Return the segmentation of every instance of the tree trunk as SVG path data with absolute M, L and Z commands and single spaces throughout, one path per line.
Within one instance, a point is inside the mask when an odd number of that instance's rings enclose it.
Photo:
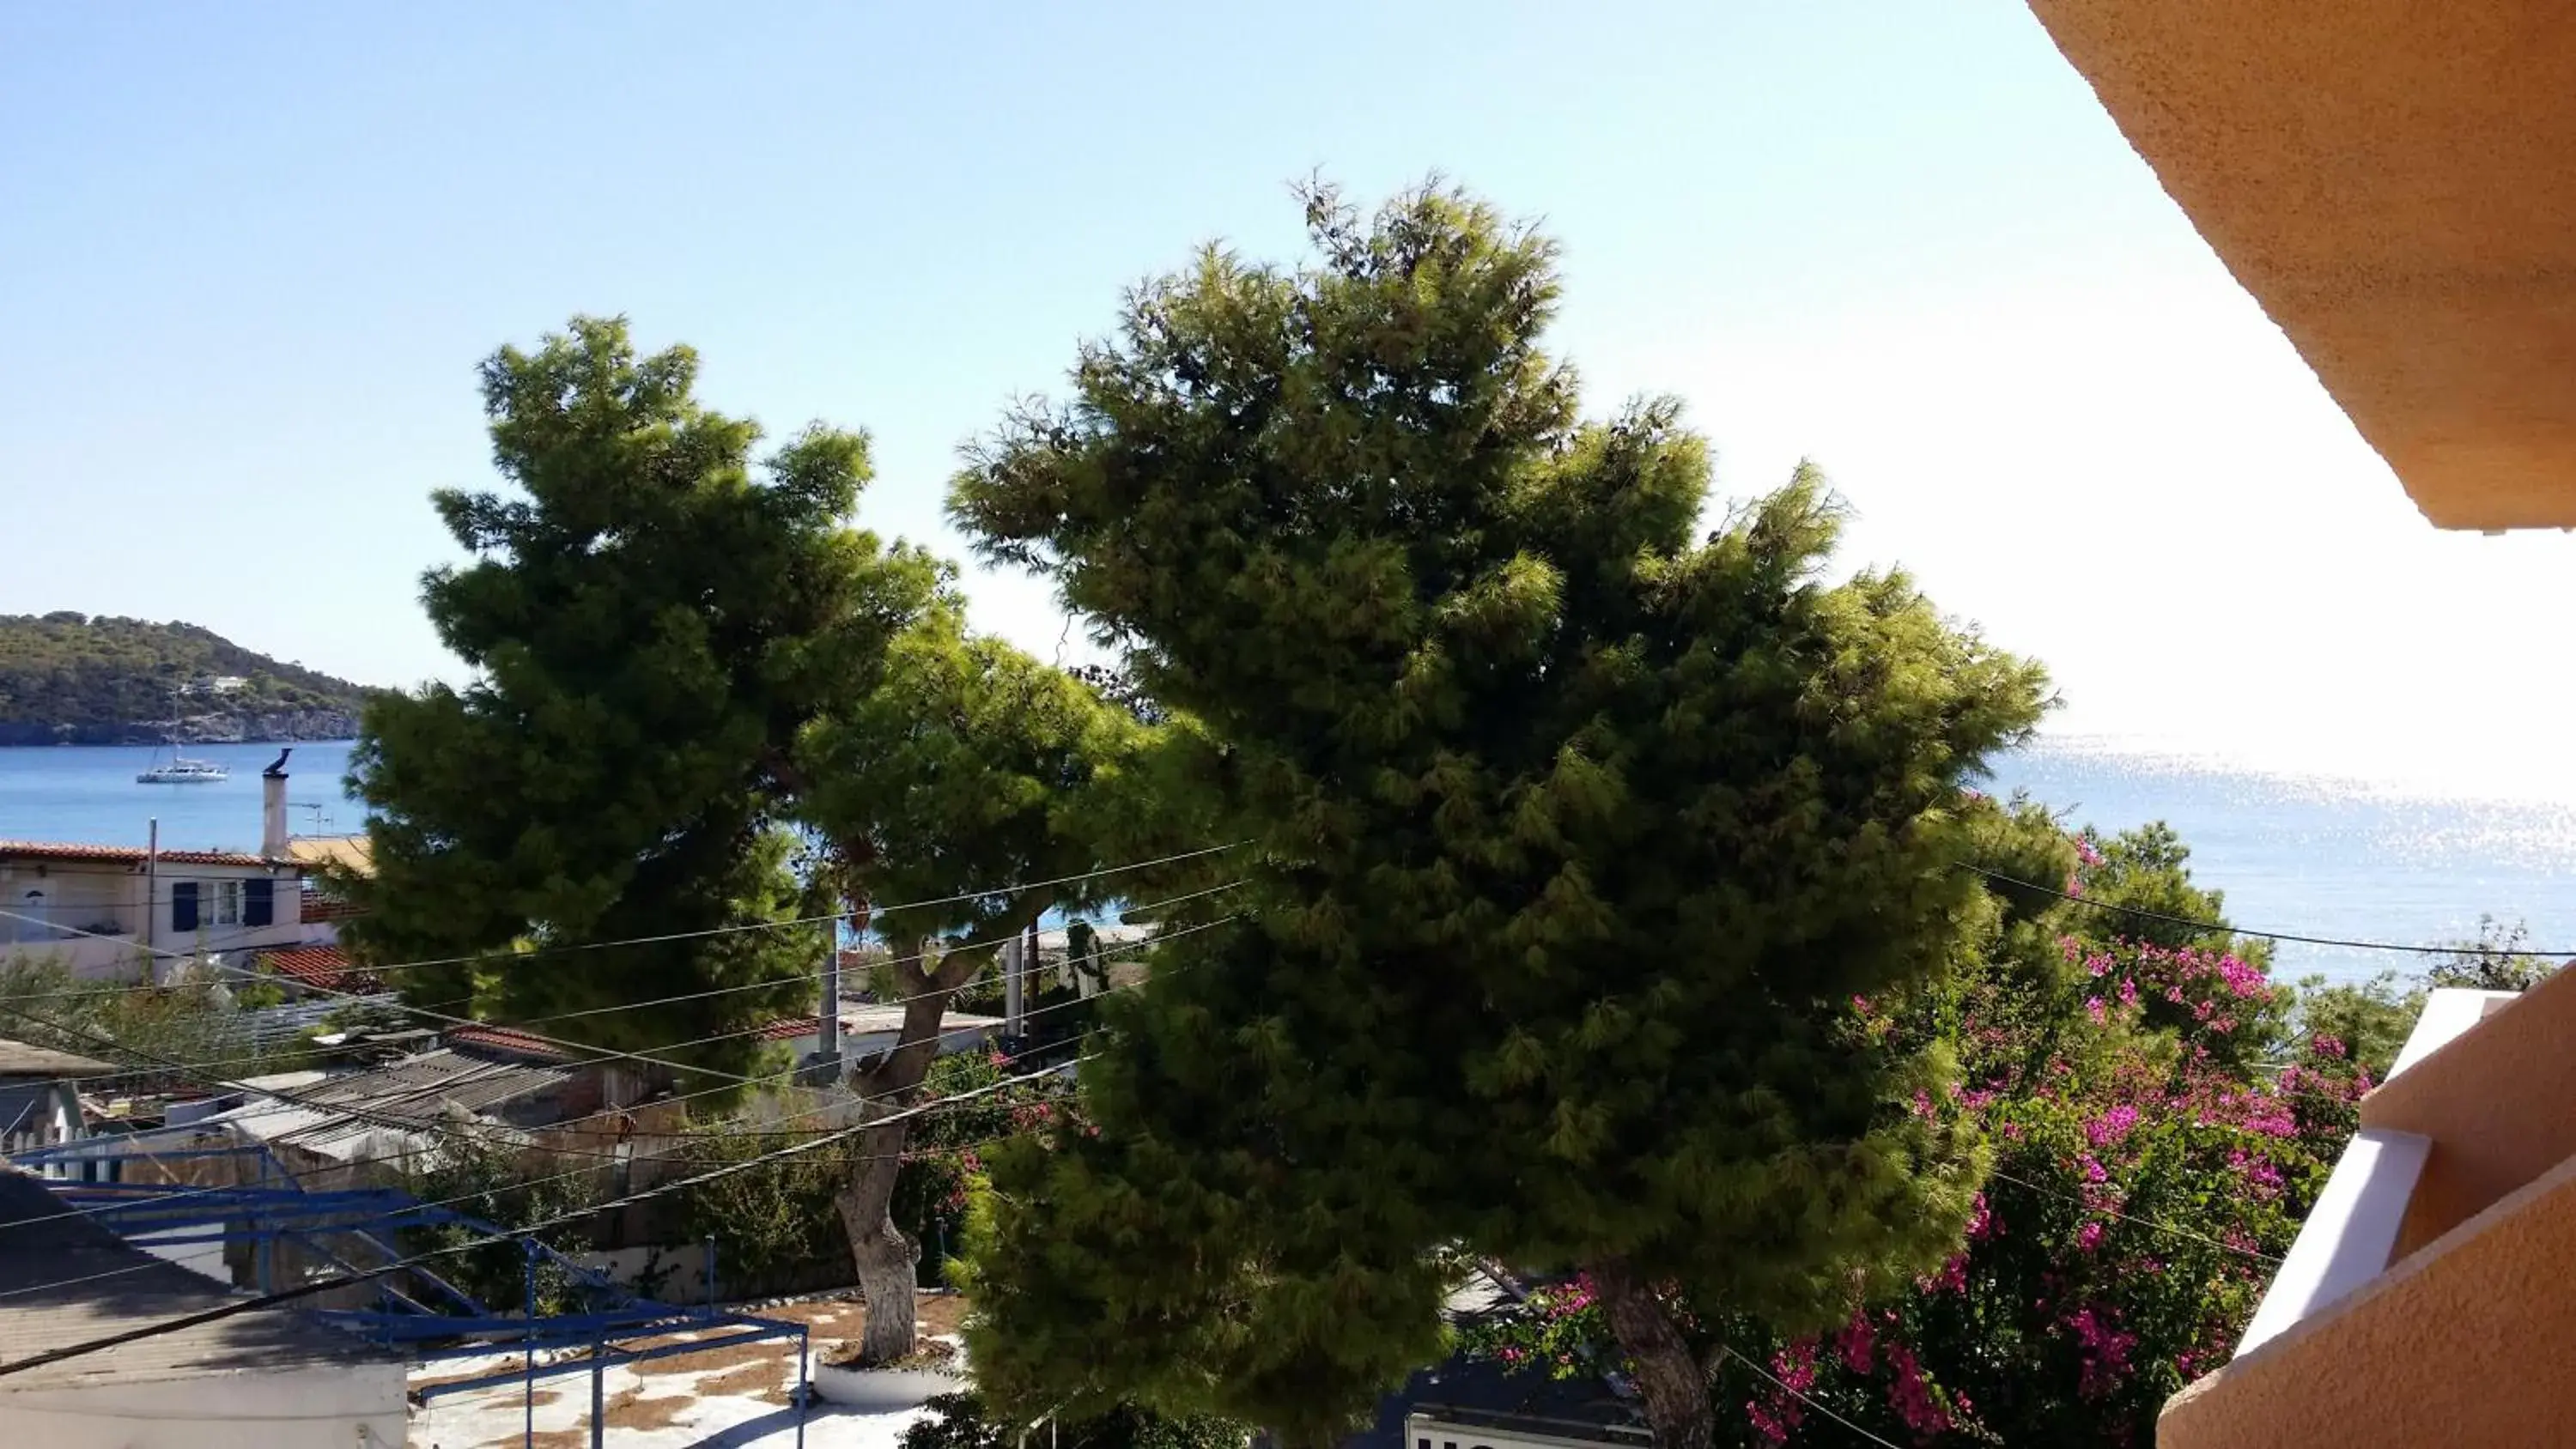
M 921 1249 L 892 1222 L 891 1207 L 911 1120 L 905 1119 L 870 1128 L 858 1136 L 861 1148 L 848 1181 L 834 1197 L 867 1308 L 859 1362 L 864 1366 L 878 1366 L 913 1352 L 916 1332 L 915 1271 Z M 951 950 L 935 962 L 899 961 L 892 970 L 905 997 L 904 1016 L 895 1047 L 871 1067 L 852 1073 L 848 1084 L 865 1100 L 861 1111 L 872 1118 L 911 1106 L 939 1053 L 947 999 L 971 981 L 993 954 L 993 943 L 977 947 Z M 1052 904 L 1052 894 L 1038 891 L 1018 900 L 1005 920 L 994 924 L 995 935 L 1016 934 Z
M 890 1204 L 901 1165 L 900 1157 L 910 1123 L 899 1121 L 869 1130 L 860 1135 L 861 1155 L 849 1182 L 834 1199 L 847 1233 L 866 1309 L 860 1355 L 862 1365 L 877 1366 L 892 1362 L 914 1351 L 916 1330 L 915 1293 L 919 1244 L 900 1231 L 890 1215 Z
M 1589 1269 L 1612 1334 L 1630 1363 L 1657 1449 L 1709 1449 L 1714 1433 L 1714 1412 L 1705 1375 L 1671 1314 L 1624 1259 L 1610 1259 Z

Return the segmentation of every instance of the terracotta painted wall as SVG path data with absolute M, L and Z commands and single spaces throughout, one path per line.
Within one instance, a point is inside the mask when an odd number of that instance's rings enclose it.
M 2436 525 L 2474 529 L 2576 525 L 2576 293 L 2576 29 L 2558 0 L 2030 0 L 2030 7 L 2191 222 L 2296 346 L 2335 399 Z
M 2516 1192 L 2347 1299 L 2196 1383 L 2170 1401 L 2158 1424 L 2158 1449 L 2554 1449 L 2576 1442 L 2576 1294 L 2569 1291 L 2568 1268 L 2576 1263 L 2576 1162 L 2569 1162 Z
M 2369 1095 L 2361 1105 L 2362 1126 L 2427 1136 L 2434 1143 L 2393 1251 L 2401 1259 L 2576 1154 L 2576 972 L 2562 971 Z

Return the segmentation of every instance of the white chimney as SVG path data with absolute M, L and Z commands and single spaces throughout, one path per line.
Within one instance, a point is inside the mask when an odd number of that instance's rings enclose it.
M 286 763 L 292 747 L 282 751 L 276 761 L 262 773 L 263 813 L 261 855 L 271 859 L 286 859 L 289 849 Z

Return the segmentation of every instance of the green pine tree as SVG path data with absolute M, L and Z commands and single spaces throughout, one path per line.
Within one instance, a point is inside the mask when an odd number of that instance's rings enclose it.
M 429 573 L 423 601 L 442 642 L 474 672 L 467 682 L 381 696 L 370 703 L 352 765 L 352 787 L 371 806 L 372 875 L 347 883 L 365 913 L 349 929 L 360 954 L 381 961 L 467 956 L 472 963 L 397 977 L 413 1001 L 511 1023 L 773 980 L 780 986 L 562 1020 L 549 1034 L 740 1075 L 760 1045 L 745 1034 L 669 1051 L 664 1045 L 737 1032 L 805 1005 L 825 941 L 820 926 L 575 950 L 601 941 L 696 932 L 784 917 L 795 907 L 786 836 L 794 815 L 779 778 L 811 723 L 868 695 L 895 635 L 929 605 L 937 575 L 931 559 L 845 525 L 870 470 L 863 436 L 815 426 L 751 467 L 759 427 L 703 408 L 691 394 L 698 362 L 686 347 L 638 359 L 623 321 L 581 318 L 531 352 L 504 347 L 481 370 L 496 467 L 515 493 L 441 491 L 434 502 L 470 563 Z
M 967 631 L 949 567 L 848 523 L 869 470 L 864 437 L 816 425 L 752 467 L 758 427 L 705 410 L 691 395 L 697 362 L 685 347 L 638 359 L 622 321 L 581 319 L 531 353 L 504 347 L 483 369 L 497 465 L 517 494 L 442 492 L 437 506 L 473 563 L 429 575 L 424 600 L 441 637 L 475 675 L 375 701 L 353 763 L 353 785 L 372 807 L 373 874 L 346 883 L 364 910 L 351 937 L 372 961 L 460 957 L 458 967 L 402 974 L 413 999 L 668 1063 L 738 1077 L 756 1066 L 760 1023 L 815 1010 L 826 926 L 702 933 L 779 921 L 839 900 L 898 944 L 894 978 L 910 1000 L 896 1047 L 848 1079 L 876 1116 L 918 1101 L 952 997 L 990 961 L 994 946 L 1053 906 L 1175 877 L 1155 871 L 1019 889 L 1092 871 L 1161 822 L 1126 797 L 1155 774 L 1157 733 L 1074 678 Z M 864 1354 L 880 1361 L 912 1350 L 914 1245 L 888 1213 L 906 1121 L 867 1131 L 837 1204 L 871 1308 Z
M 1242 920 L 1161 947 L 1147 989 L 1105 1003 L 1118 1034 L 1083 1074 L 1094 1137 L 1075 1131 L 997 1153 L 973 1251 L 978 1386 L 1007 1413 L 1093 1413 L 1130 1398 L 1169 1414 L 1222 1413 L 1320 1443 L 1443 1346 L 1437 1308 L 1459 1252 L 1592 1273 L 1662 1444 L 1705 1445 L 1713 1409 L 1676 1312 L 1684 1301 L 1815 1325 L 1939 1262 L 1959 1239 L 1983 1156 L 1938 1108 L 1951 1066 L 1942 1042 L 1906 1049 L 1857 1031 L 1849 1003 L 1937 985 L 1985 920 L 1962 784 L 2038 720 L 2042 673 L 1945 622 L 1902 574 L 1825 578 L 1842 514 L 1812 467 L 1701 536 L 1710 466 L 1670 400 L 1642 400 L 1606 422 L 1581 420 L 1574 375 L 1538 350 L 1558 293 L 1553 245 L 1456 192 L 1424 187 L 1365 219 L 1321 189 L 1307 203 L 1318 261 L 1291 272 L 1215 250 L 1132 294 L 1118 339 L 1084 351 L 1070 406 L 1017 414 L 956 480 L 951 506 L 988 556 L 1043 571 L 1155 700 L 1204 733 L 1217 759 L 1191 809 L 1248 840 Z

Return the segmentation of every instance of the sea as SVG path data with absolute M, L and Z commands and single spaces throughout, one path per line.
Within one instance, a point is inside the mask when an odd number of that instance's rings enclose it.
M 2109 833 L 2163 820 L 2189 845 L 2195 879 L 2224 892 L 2226 914 L 2238 928 L 2397 945 L 2438 945 L 2475 937 L 2482 915 L 2526 926 L 2534 949 L 2576 955 L 2576 802 L 2487 798 L 2340 778 L 2266 772 L 2211 759 L 2151 753 L 2074 738 L 2048 738 L 2000 760 L 1985 789 L 2028 792 L 2071 826 L 2090 823 Z M 191 745 L 187 754 L 224 763 L 232 775 L 225 783 L 145 786 L 134 778 L 157 757 L 150 747 L 0 748 L 0 838 L 143 846 L 157 820 L 163 848 L 253 848 L 260 834 L 260 775 L 281 745 Z M 288 763 L 291 828 L 296 834 L 336 834 L 362 829 L 366 812 L 343 788 L 350 742 L 296 743 Z M 2362 948 L 2285 943 L 2275 953 L 2275 974 L 2359 980 L 2384 969 L 2417 970 L 2420 957 Z

